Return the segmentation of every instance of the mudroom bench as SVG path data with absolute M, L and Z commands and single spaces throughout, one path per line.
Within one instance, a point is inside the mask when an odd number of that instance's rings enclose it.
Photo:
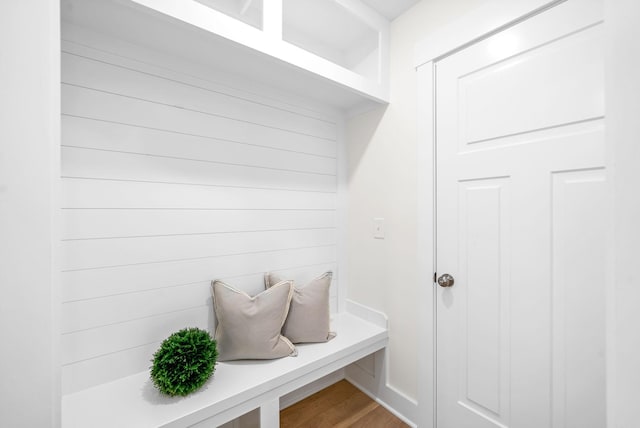
M 334 372 L 366 356 L 384 348 L 388 340 L 386 320 L 383 314 L 361 309 L 360 304 L 349 305 L 350 311 L 332 315 L 332 327 L 337 333 L 337 337 L 326 343 L 297 345 L 298 356 L 265 361 L 238 361 L 217 363 L 214 375 L 201 390 L 186 397 L 169 397 L 161 395 L 151 383 L 148 371 L 143 372 L 72 394 L 64 396 L 62 402 L 62 428 L 138 427 L 216 427 L 232 420 L 254 409 L 260 408 L 260 427 L 265 428 L 275 428 L 279 426 L 280 397 Z

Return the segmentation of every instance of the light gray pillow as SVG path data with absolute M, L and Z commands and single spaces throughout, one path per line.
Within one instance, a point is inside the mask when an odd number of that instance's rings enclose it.
M 325 342 L 335 337 L 335 333 L 330 331 L 330 288 L 332 277 L 332 272 L 327 272 L 302 287 L 294 287 L 294 293 L 288 315 L 281 333 L 294 343 Z M 272 289 L 287 281 L 283 281 L 278 275 L 271 273 L 265 273 L 265 285 L 267 289 Z
M 298 355 L 295 347 L 288 339 L 281 334 L 281 330 L 287 316 L 293 293 L 293 283 L 289 281 L 284 281 L 253 297 L 221 281 L 217 280 L 212 282 L 212 289 L 215 314 L 217 321 L 215 336 L 219 353 L 217 361 L 226 361 L 244 359 L 272 359 Z

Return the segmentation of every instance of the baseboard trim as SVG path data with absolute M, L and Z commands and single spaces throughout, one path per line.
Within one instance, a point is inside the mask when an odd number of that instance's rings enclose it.
M 355 363 L 350 365 L 345 368 L 345 378 L 379 403 L 392 413 L 409 425 L 413 427 L 417 427 L 418 407 L 418 403 L 414 400 L 387 383 L 386 368 L 386 351 L 382 350 L 373 354 L 373 361 L 368 361 L 363 364 Z
M 403 414 L 398 411 L 384 400 L 376 396 L 361 384 L 348 375 L 345 379 L 351 383 L 364 393 L 391 413 L 398 418 L 408 425 L 413 428 L 417 428 L 417 425 Z M 401 394 L 393 389 L 388 387 L 390 392 L 397 395 L 399 400 L 403 400 L 410 401 Z M 417 406 L 417 404 L 411 403 L 412 404 Z

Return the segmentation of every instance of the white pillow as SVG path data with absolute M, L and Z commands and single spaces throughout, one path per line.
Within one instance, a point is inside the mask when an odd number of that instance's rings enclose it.
M 332 277 L 332 272 L 327 272 L 302 287 L 294 287 L 294 293 L 288 315 L 281 333 L 294 343 L 319 342 L 325 342 L 335 337 L 335 333 L 330 331 L 330 288 Z M 290 281 L 283 281 L 278 275 L 271 273 L 265 273 L 265 285 L 268 290 Z
M 226 361 L 244 359 L 273 359 L 288 356 L 296 356 L 297 352 L 294 345 L 280 333 L 288 313 L 293 293 L 293 283 L 289 281 L 284 281 L 253 297 L 221 281 L 212 281 L 212 289 L 215 314 L 217 321 L 215 337 L 219 354 L 218 361 Z

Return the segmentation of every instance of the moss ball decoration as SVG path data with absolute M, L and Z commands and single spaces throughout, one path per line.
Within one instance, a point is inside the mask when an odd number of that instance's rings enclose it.
M 171 396 L 185 396 L 200 388 L 211 376 L 215 369 L 215 365 L 218 354 L 215 340 L 213 340 L 208 332 L 197 328 L 186 328 L 174 333 L 162 342 L 160 348 L 155 352 L 151 369 L 151 378 L 155 386 L 162 392 Z

